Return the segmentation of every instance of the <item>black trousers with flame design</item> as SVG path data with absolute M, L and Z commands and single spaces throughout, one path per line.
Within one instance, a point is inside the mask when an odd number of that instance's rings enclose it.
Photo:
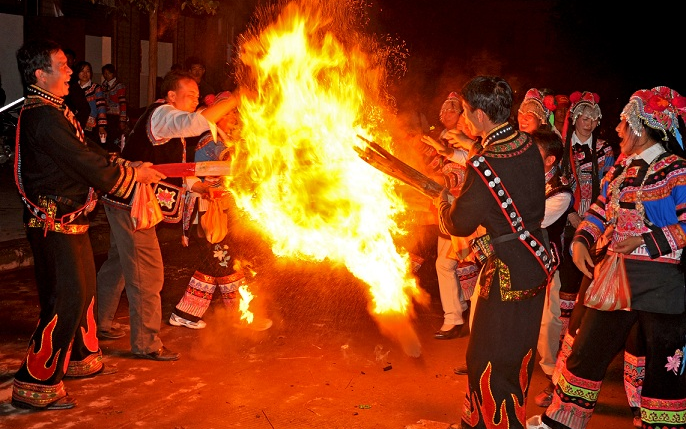
M 35 274 L 40 310 L 38 325 L 30 340 L 26 357 L 15 376 L 14 398 L 37 406 L 46 405 L 37 400 L 34 404 L 30 390 L 35 388 L 43 394 L 47 391 L 44 386 L 55 386 L 60 392 L 63 376 L 86 376 L 102 370 L 101 353 L 96 335 L 95 302 L 96 273 L 89 234 L 65 234 L 49 231 L 45 236 L 42 228 L 27 228 L 27 237 L 33 253 Z
M 536 296 L 515 301 L 502 301 L 498 276 L 496 274 L 491 285 L 488 299 L 478 297 L 467 351 L 468 387 L 462 418 L 462 428 L 508 427 L 512 429 L 525 427 L 526 413 L 526 398 L 534 367 L 538 339 L 545 297 L 545 292 L 541 291 Z

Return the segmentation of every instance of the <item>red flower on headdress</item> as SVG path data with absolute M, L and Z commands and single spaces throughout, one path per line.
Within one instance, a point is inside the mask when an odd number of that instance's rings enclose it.
M 669 100 L 660 95 L 655 94 L 648 100 L 648 104 L 652 110 L 656 111 L 661 112 L 668 108 L 670 104 Z
M 682 109 L 686 108 L 686 97 L 685 97 L 678 95 L 672 99 L 672 104 L 678 109 Z
M 581 96 L 582 96 L 581 92 L 577 91 L 574 91 L 569 97 L 569 99 L 572 105 L 574 105 L 581 100 Z
M 659 86 L 649 90 L 644 89 L 635 92 L 631 97 L 641 100 L 642 110 L 639 115 L 644 118 L 660 125 L 663 131 L 671 131 L 678 125 L 674 122 L 677 114 L 685 118 L 686 114 L 686 98 L 679 95 L 676 91 L 664 86 Z
M 555 97 L 552 95 L 546 95 L 543 99 L 543 103 L 545 107 L 551 111 L 555 111 L 557 109 L 557 105 Z
M 600 100 L 599 94 L 586 91 L 582 92 L 576 91 L 571 94 L 569 98 L 572 105 L 573 106 L 580 102 L 584 101 L 593 104 L 597 104 Z

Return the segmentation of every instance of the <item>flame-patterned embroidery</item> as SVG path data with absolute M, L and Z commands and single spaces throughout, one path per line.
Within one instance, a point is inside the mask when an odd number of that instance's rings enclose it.
M 465 409 L 465 414 L 463 418 L 470 427 L 476 427 L 480 419 L 479 414 L 483 415 L 485 427 L 489 429 L 506 429 L 510 427 L 510 423 L 506 408 L 506 400 L 503 400 L 500 406 L 499 415 L 500 420 L 496 422 L 497 414 L 497 405 L 490 387 L 490 378 L 492 371 L 492 366 L 489 361 L 480 378 L 480 389 L 482 393 L 483 403 L 480 402 L 476 392 L 468 393 L 470 400 Z M 524 399 L 524 393 L 528 387 L 528 366 L 532 356 L 532 349 L 523 358 L 519 374 L 519 379 L 522 396 Z M 511 393 L 515 410 L 515 415 L 521 426 L 525 427 L 526 413 L 525 401 L 520 403 L 516 394 Z M 478 408 L 481 412 L 475 412 Z
M 65 374 L 67 373 L 71 355 L 72 351 L 73 341 L 74 340 L 70 341 L 69 346 L 66 353 L 63 366 L 63 371 Z
M 58 350 L 55 354 L 51 365 L 47 367 L 47 363 L 53 354 L 53 344 L 52 337 L 58 318 L 57 313 L 51 321 L 47 324 L 42 333 L 41 346 L 37 353 L 34 353 L 35 345 L 35 341 L 32 341 L 27 354 L 26 363 L 27 369 L 30 375 L 37 380 L 44 381 L 54 375 L 57 363 L 61 350 Z
M 91 302 L 87 310 L 87 330 L 83 327 L 80 328 L 83 339 L 83 342 L 86 348 L 91 352 L 95 352 L 99 350 L 99 345 L 96 333 L 96 323 L 94 317 L 94 297 L 92 297 Z

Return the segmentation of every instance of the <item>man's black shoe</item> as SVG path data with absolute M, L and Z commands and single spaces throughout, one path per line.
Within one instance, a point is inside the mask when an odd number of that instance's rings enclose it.
M 144 354 L 140 354 L 136 353 L 135 356 L 139 358 L 149 359 L 159 361 L 175 361 L 179 359 L 179 353 L 175 353 L 170 351 L 166 347 L 162 346 L 159 350 L 150 353 Z
M 452 339 L 457 337 L 461 335 L 460 334 L 461 330 L 463 326 L 462 324 L 460 325 L 456 325 L 451 328 L 451 329 L 444 331 L 445 330 L 440 330 L 435 333 L 434 336 L 435 339 Z

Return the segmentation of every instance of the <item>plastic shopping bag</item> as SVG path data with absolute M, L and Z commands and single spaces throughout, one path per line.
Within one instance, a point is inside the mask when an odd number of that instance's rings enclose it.
M 208 209 L 202 216 L 200 219 L 201 226 L 205 233 L 206 239 L 211 243 L 218 243 L 224 239 L 228 232 L 228 216 L 221 206 L 220 200 L 216 199 L 210 199 Z
M 163 215 L 158 201 L 150 184 L 146 184 L 138 183 L 132 201 L 131 216 L 133 223 L 134 231 L 139 230 L 148 229 L 153 227 L 163 220 Z
M 596 265 L 594 272 L 594 280 L 587 290 L 584 304 L 588 307 L 605 311 L 624 310 L 629 310 L 631 306 L 631 294 L 625 268 L 624 255 L 612 252 L 608 252 L 606 256 L 600 263 Z

